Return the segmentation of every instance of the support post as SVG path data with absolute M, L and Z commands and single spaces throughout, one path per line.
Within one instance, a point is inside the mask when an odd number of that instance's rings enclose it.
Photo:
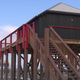
M 43 71 L 43 67 L 41 63 L 40 65 L 40 80 L 43 80 L 43 75 L 44 77 Z
M 1 79 L 0 80 L 3 80 L 3 55 L 2 53 L 1 60 Z
M 37 80 L 37 43 L 35 37 L 34 39 L 34 46 L 32 56 L 32 78 L 33 80 Z M 37 35 L 36 34 L 36 36 L 37 36 Z
M 11 80 L 15 80 L 16 72 L 15 74 L 16 70 L 15 72 L 16 68 L 16 54 L 13 49 L 12 55 L 11 66 Z
M 28 80 L 28 50 L 24 50 L 24 80 Z
M 4 53 L 6 57 L 5 66 L 5 70 L 4 68 L 5 74 L 4 76 L 6 77 L 3 79 L 8 80 L 8 52 L 6 48 L 7 44 L 7 39 L 5 39 L 5 49 Z
M 18 71 L 17 80 L 20 80 L 21 76 L 20 74 L 21 70 L 20 72 L 21 62 L 21 54 L 19 50 L 18 55 Z
M 9 52 L 5 51 L 6 58 L 5 67 L 5 80 L 8 80 L 8 69 L 9 71 L 8 66 L 8 53 Z
M 44 64 L 46 64 L 45 75 L 45 80 L 49 80 L 49 65 L 48 61 L 49 63 L 47 56 L 48 58 L 49 52 L 49 29 L 47 27 L 45 30 L 44 40 L 45 42 L 44 41 L 45 47 L 45 51 L 46 51 L 45 55 L 45 59 L 46 63 Z
M 23 43 L 24 55 L 24 80 L 28 80 L 28 50 L 29 44 L 28 46 L 29 42 L 28 44 L 29 36 L 29 30 L 28 25 L 23 25 Z

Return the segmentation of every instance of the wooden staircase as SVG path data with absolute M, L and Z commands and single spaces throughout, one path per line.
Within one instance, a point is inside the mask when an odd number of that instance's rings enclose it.
M 35 32 L 30 28 L 29 35 L 30 33 L 30 45 L 32 46 L 33 50 L 38 56 L 37 55 L 36 60 L 39 58 L 41 64 L 44 70 L 43 71 L 44 75 L 45 74 L 42 78 L 42 71 L 40 74 L 40 79 L 38 80 L 80 80 L 80 76 L 79 72 L 80 68 L 80 62 L 79 64 L 80 60 L 76 55 L 69 47 L 65 42 L 64 44 L 64 42 L 60 36 L 56 33 L 54 29 L 50 28 L 49 29 L 45 29 L 45 34 L 44 38 L 45 37 L 43 42 L 45 43 L 42 43 Z M 34 74 L 34 77 L 36 77 L 36 80 L 37 80 L 37 78 Z M 36 64 L 38 62 L 34 63 Z M 34 71 L 35 73 L 35 68 Z
M 76 54 L 75 56 L 75 53 L 70 49 L 72 48 L 68 48 L 70 47 L 65 43 L 64 42 L 60 36 L 56 33 L 54 29 L 50 28 L 49 31 L 49 52 L 55 62 L 57 66 L 64 76 L 66 76 L 66 79 L 69 80 L 79 80 L 80 78 L 80 73 L 79 75 L 80 67 L 80 62 L 79 64 L 80 60 L 80 58 L 79 60 Z

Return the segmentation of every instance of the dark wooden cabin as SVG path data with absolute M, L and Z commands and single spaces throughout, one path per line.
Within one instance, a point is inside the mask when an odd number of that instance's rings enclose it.
M 59 33 L 62 38 L 67 39 L 80 39 L 80 10 L 76 8 L 74 8 L 65 4 L 61 3 L 60 3 L 55 6 L 47 10 L 35 17 L 27 23 L 30 23 L 35 22 L 36 27 L 36 31 L 39 35 L 39 37 L 43 37 L 44 32 L 44 28 L 47 27 L 51 26 L 60 27 L 64 27 L 64 28 L 55 28 L 55 30 Z M 65 29 L 64 30 L 65 27 L 67 28 Z M 71 29 L 68 29 L 69 28 Z

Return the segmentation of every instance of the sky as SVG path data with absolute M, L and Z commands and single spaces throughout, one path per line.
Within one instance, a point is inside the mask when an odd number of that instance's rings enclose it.
M 72 6 L 76 8 L 80 8 L 80 0 L 0 0 L 0 40 L 13 31 L 17 28 L 21 26 L 23 24 L 27 22 L 35 16 L 47 9 L 57 4 L 58 3 L 62 2 Z

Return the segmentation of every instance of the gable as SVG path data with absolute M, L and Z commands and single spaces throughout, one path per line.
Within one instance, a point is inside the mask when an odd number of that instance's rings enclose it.
M 71 6 L 67 5 L 63 3 L 60 3 L 55 6 L 47 10 L 51 11 L 55 11 L 66 12 L 76 13 L 80 13 L 80 9 L 74 8 Z

